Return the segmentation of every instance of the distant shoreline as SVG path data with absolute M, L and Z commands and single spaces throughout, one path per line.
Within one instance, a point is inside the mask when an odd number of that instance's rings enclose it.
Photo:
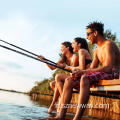
M 17 93 L 28 94 L 26 92 L 22 92 L 14 90 L 1 89 L 0 87 L 0 91 L 4 91 Z

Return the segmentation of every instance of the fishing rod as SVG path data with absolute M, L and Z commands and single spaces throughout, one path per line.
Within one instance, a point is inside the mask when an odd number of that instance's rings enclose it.
M 56 63 L 56 65 L 43 60 L 41 60 L 32 56 L 19 51 L 13 49 L 2 45 L 0 45 L 0 47 L 4 48 L 11 51 L 15 52 L 28 57 L 42 62 L 50 65 L 63 70 L 69 72 L 71 72 L 71 70 L 68 70 L 62 67 L 57 65 Z
M 7 44 L 19 49 L 31 54 L 38 57 L 40 55 L 38 55 L 34 53 L 24 49 L 20 47 L 10 43 L 5 41 L 1 39 L 0 40 L 0 41 Z M 54 62 L 45 58 L 43 59 L 56 65 L 58 64 Z

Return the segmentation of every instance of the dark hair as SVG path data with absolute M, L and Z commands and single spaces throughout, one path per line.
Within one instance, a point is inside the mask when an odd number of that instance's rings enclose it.
M 86 39 L 78 37 L 74 39 L 77 43 L 78 45 L 80 42 L 81 46 L 80 47 L 84 49 L 85 49 L 90 53 Z
M 66 46 L 64 47 L 69 47 L 69 50 L 72 54 L 73 52 L 72 43 L 67 41 L 63 42 L 62 45 Z
M 72 54 L 73 52 L 72 43 L 67 41 L 63 42 L 62 45 L 66 46 L 64 47 L 69 47 L 69 50 Z M 69 64 L 66 56 L 62 54 L 62 58 L 61 58 L 64 64 L 65 63 L 67 64 L 70 65 L 70 62 Z
M 93 32 L 96 31 L 98 31 L 99 34 L 103 36 L 104 36 L 104 32 L 103 34 L 104 30 L 104 24 L 100 22 L 94 22 L 96 21 L 89 23 L 87 27 L 86 25 L 86 29 L 90 28 Z

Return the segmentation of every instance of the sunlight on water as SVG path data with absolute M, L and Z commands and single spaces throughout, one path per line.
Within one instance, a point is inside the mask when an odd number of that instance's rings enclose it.
M 0 91 L 0 120 L 40 120 L 48 118 L 48 114 L 44 111 L 47 111 L 47 108 L 43 107 L 41 107 L 35 104 L 31 101 L 30 102 L 29 96 L 23 94 L 15 93 L 6 92 Z
M 8 92 L 4 91 L 0 91 L 0 120 L 49 120 L 49 118 L 49 117 L 53 118 L 51 119 L 50 120 L 54 120 L 53 117 L 55 117 L 56 113 L 56 112 L 50 115 L 47 112 L 49 104 L 50 105 L 52 98 L 52 96 L 44 96 L 44 100 L 42 99 L 39 100 L 39 102 L 32 101 L 30 97 L 24 94 L 18 93 Z M 112 118 L 109 113 L 110 112 L 99 111 L 93 110 L 89 111 L 91 110 L 87 111 L 86 111 L 82 119 L 83 120 L 119 120 L 120 116 L 116 115 L 117 114 L 112 114 Z M 75 115 L 71 113 L 67 113 L 66 120 L 72 120 L 74 116 Z

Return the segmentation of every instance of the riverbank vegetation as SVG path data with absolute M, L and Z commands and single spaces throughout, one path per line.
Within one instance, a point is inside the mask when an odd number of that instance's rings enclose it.
M 35 82 L 35 86 L 30 90 L 29 94 L 35 93 L 40 94 L 46 94 L 53 95 L 53 91 L 50 86 L 50 82 L 54 81 L 55 79 L 56 74 L 61 73 L 66 73 L 66 74 L 68 73 L 60 69 L 56 69 L 54 73 L 51 75 L 53 76 L 47 79 L 45 79 L 41 81 L 37 81 Z

